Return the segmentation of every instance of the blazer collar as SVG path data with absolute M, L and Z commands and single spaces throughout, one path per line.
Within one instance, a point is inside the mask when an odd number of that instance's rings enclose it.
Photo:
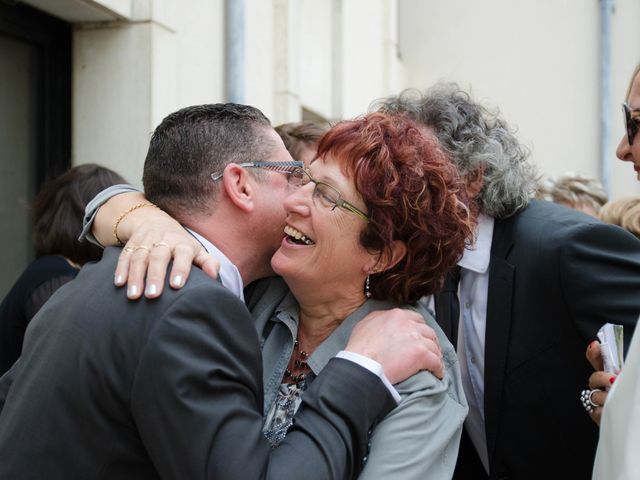
M 485 338 L 485 371 L 484 388 L 484 406 L 487 446 L 490 465 L 494 456 L 506 372 L 507 358 L 512 320 L 512 301 L 514 284 L 515 266 L 506 259 L 514 245 L 513 234 L 513 226 L 514 218 L 512 218 L 495 221 L 489 270 L 489 284 L 487 304 L 487 314 Z

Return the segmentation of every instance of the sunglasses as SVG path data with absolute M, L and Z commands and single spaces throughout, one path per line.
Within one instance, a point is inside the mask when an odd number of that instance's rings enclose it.
M 640 127 L 639 118 L 638 116 L 632 118 L 632 112 L 637 112 L 637 110 L 632 110 L 627 103 L 623 103 L 622 105 L 624 116 L 625 124 L 629 146 L 633 144 L 635 137 Z

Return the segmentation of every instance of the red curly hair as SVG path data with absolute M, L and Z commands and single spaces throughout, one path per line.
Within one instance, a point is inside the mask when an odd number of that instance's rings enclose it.
M 338 161 L 344 174 L 354 180 L 355 187 L 363 199 L 371 220 L 360 234 L 360 243 L 370 252 L 390 253 L 393 240 L 402 240 L 407 246 L 406 256 L 390 269 L 371 275 L 370 288 L 373 299 L 390 300 L 401 304 L 416 302 L 420 297 L 439 291 L 446 274 L 461 258 L 464 247 L 472 237 L 475 225 L 475 206 L 470 205 L 465 186 L 456 168 L 439 146 L 435 135 L 420 128 L 418 124 L 405 115 L 389 115 L 376 112 L 352 120 L 339 122 L 324 135 L 318 144 L 318 157 L 323 158 L 329 154 Z

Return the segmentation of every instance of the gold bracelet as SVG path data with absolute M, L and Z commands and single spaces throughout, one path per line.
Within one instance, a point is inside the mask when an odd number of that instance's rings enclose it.
M 155 204 L 147 202 L 142 202 L 144 203 L 139 203 L 131 207 L 122 213 L 116 220 L 113 227 L 113 235 L 117 242 L 119 246 L 124 246 L 125 244 L 119 237 L 117 231 L 119 225 L 122 220 L 130 213 L 135 210 L 146 206 L 150 206 L 158 208 Z

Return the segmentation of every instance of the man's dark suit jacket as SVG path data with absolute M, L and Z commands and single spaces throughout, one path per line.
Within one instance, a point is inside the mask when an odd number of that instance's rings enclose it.
M 621 228 L 604 224 L 589 216 L 549 202 L 533 201 L 529 206 L 510 218 L 495 221 L 491 251 L 486 326 L 484 400 L 486 431 L 491 479 L 590 479 L 599 431 L 580 404 L 579 395 L 593 370 L 585 358 L 586 347 L 590 341 L 597 339 L 596 332 L 606 322 L 625 325 L 625 337 L 629 341 L 640 311 L 640 241 Z M 461 445 L 455 479 L 474 480 L 487 477 L 466 434 Z
M 0 382 L 0 479 L 167 479 L 348 478 L 359 473 L 372 423 L 396 405 L 378 377 L 346 360 L 335 359 L 308 389 L 295 424 L 282 447 L 272 450 L 262 434 L 263 395 L 261 357 L 255 325 L 244 304 L 227 290 L 195 269 L 183 290 L 167 289 L 159 300 L 128 301 L 123 290 L 113 287 L 113 277 L 119 249 L 109 248 L 99 263 L 85 266 L 74 281 L 61 288 L 40 311 L 28 329 L 21 358 Z

